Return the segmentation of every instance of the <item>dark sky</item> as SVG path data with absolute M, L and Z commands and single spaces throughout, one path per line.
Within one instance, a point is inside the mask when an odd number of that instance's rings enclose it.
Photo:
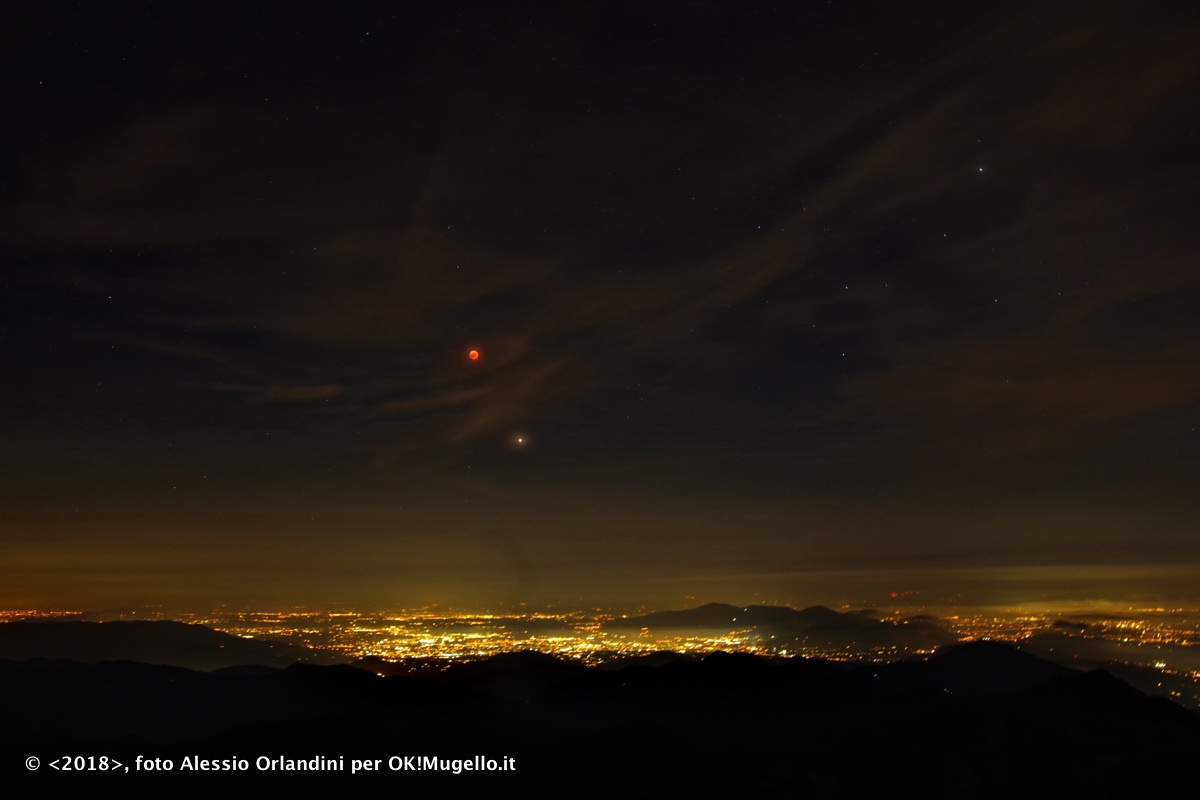
M 891 589 L 980 602 L 1174 597 L 1200 582 L 1200 9 L 1195 4 L 799 3 L 751 12 L 734 3 L 440 4 L 419 13 L 400 3 L 303 13 L 291 4 L 147 4 L 65 4 L 9 16 L 0 43 L 6 118 L 0 172 L 0 607 L 242 603 L 377 606 L 510 603 L 877 602 Z

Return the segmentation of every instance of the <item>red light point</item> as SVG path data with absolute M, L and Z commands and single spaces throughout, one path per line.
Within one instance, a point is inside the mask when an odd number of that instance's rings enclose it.
M 480 352 L 476 349 L 471 349 L 468 353 L 468 358 L 473 361 L 477 361 L 480 357 Z

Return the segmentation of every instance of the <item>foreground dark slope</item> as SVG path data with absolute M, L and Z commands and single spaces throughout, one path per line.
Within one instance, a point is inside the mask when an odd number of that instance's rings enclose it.
M 1083 673 L 1049 664 L 1005 645 L 978 643 L 955 648 L 924 662 L 853 668 L 802 659 L 773 664 L 747 655 L 715 654 L 704 659 L 650 660 L 607 670 L 588 669 L 536 653 L 514 654 L 419 677 L 382 677 L 350 667 L 293 666 L 282 670 L 201 672 L 131 663 L 83 664 L 59 661 L 0 662 L 0 679 L 9 690 L 4 701 L 4 752 L 11 755 L 100 753 L 174 758 L 267 755 L 363 757 L 373 755 L 515 756 L 517 772 L 454 776 L 442 773 L 383 773 L 376 777 L 339 775 L 359 786 L 499 789 L 500 785 L 655 796 L 671 789 L 774 790 L 825 797 L 856 797 L 917 787 L 921 796 L 1136 796 L 1168 782 L 1200 752 L 1200 718 L 1170 703 L 1147 697 L 1101 672 Z M 220 783 L 237 776 L 190 776 Z

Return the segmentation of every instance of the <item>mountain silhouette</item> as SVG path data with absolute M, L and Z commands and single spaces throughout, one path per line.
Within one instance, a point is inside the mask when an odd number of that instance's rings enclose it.
M 912 618 L 897 622 L 877 620 L 863 613 L 842 613 L 817 604 L 798 610 L 783 606 L 736 606 L 718 603 L 711 603 L 693 609 L 652 612 L 644 615 L 610 620 L 603 625 L 606 631 L 628 635 L 647 635 L 664 639 L 676 636 L 723 635 L 738 632 L 747 640 L 770 641 L 775 649 L 785 649 L 788 642 L 795 649 L 867 651 L 873 649 L 900 651 L 929 650 L 955 641 L 954 635 L 938 626 L 932 618 Z
M 696 657 L 630 659 L 624 666 L 593 668 L 542 653 L 522 652 L 389 678 L 346 665 L 237 668 L 207 672 L 124 661 L 88 664 L 58 659 L 0 660 L 0 681 L 7 687 L 0 717 L 0 742 L 6 752 L 28 755 L 81 752 L 165 757 L 240 755 L 379 757 L 410 754 L 510 756 L 520 765 L 518 772 L 453 776 L 454 793 L 526 791 L 530 786 L 570 786 L 574 794 L 638 796 L 763 792 L 792 796 L 857 797 L 903 794 L 916 785 L 922 797 L 1135 797 L 1170 789 L 1174 772 L 1200 753 L 1200 716 L 1164 700 L 1149 697 L 1102 671 L 1084 672 L 1055 665 L 1005 643 L 977 642 L 947 648 L 928 659 L 872 666 L 722 652 Z M 448 792 L 446 773 L 385 773 L 355 777 L 357 790 L 385 790 L 402 777 L 407 790 Z
M 129 621 L 91 622 L 54 620 L 14 622 L 0 625 L 0 658 L 14 660 L 34 658 L 64 659 L 89 663 L 108 661 L 135 661 L 150 664 L 163 664 L 204 671 L 252 664 L 281 667 L 297 662 L 334 663 L 338 660 L 319 652 L 281 642 L 244 638 L 216 631 L 206 626 L 169 621 Z

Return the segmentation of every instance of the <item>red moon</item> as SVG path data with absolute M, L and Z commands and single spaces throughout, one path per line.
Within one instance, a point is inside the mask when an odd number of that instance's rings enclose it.
M 480 352 L 476 349 L 472 349 L 468 352 L 468 356 L 470 360 L 474 361 L 480 359 Z

